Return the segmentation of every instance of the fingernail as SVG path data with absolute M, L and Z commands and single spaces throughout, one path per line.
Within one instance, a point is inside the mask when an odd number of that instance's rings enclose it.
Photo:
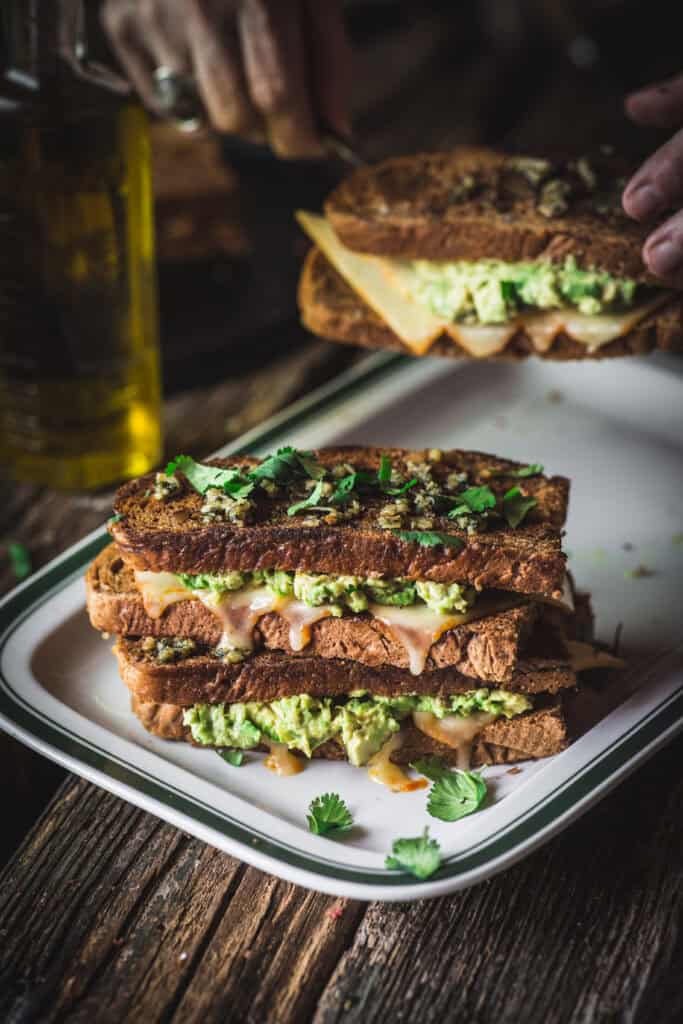
M 664 202 L 660 192 L 652 184 L 645 183 L 627 191 L 624 198 L 626 207 L 629 214 L 637 219 L 647 219 L 663 208 Z
M 666 276 L 678 269 L 683 261 L 683 248 L 669 237 L 665 237 L 660 240 L 656 240 L 646 247 L 646 261 L 651 270 L 659 276 Z

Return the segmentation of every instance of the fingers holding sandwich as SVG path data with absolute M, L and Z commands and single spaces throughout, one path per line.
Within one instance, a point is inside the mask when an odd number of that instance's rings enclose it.
M 679 126 L 679 130 L 636 171 L 624 191 L 622 201 L 625 212 L 634 219 L 642 222 L 665 216 L 673 210 L 679 211 L 659 225 L 649 236 L 643 248 L 643 258 L 649 270 L 671 286 L 683 288 L 683 127 L 683 74 L 667 83 L 637 93 L 627 99 L 625 108 L 632 118 L 643 124 Z

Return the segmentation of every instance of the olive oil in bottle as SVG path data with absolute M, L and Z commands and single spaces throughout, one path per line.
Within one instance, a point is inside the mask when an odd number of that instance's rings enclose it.
M 159 360 L 150 159 L 145 113 L 131 99 L 76 75 L 57 51 L 59 5 L 17 0 L 4 7 L 5 77 L 0 86 L 0 457 L 12 476 L 61 488 L 94 488 L 145 472 L 158 462 L 161 450 Z

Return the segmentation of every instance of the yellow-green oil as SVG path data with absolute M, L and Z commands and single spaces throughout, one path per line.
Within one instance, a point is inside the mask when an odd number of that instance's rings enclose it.
M 145 114 L 136 103 L 116 99 L 76 116 L 52 118 L 34 114 L 0 120 L 0 194 L 0 457 L 11 476 L 63 489 L 94 489 L 147 471 L 159 461 L 161 452 L 159 355 L 149 140 Z

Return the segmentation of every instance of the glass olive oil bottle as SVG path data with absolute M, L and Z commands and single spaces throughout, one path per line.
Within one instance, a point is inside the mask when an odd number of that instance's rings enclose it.
M 0 83 L 0 457 L 12 476 L 61 488 L 94 488 L 145 472 L 159 461 L 161 448 L 159 358 L 149 143 L 144 111 L 130 98 L 75 74 L 57 50 L 59 5 L 3 0 L 4 86 Z

